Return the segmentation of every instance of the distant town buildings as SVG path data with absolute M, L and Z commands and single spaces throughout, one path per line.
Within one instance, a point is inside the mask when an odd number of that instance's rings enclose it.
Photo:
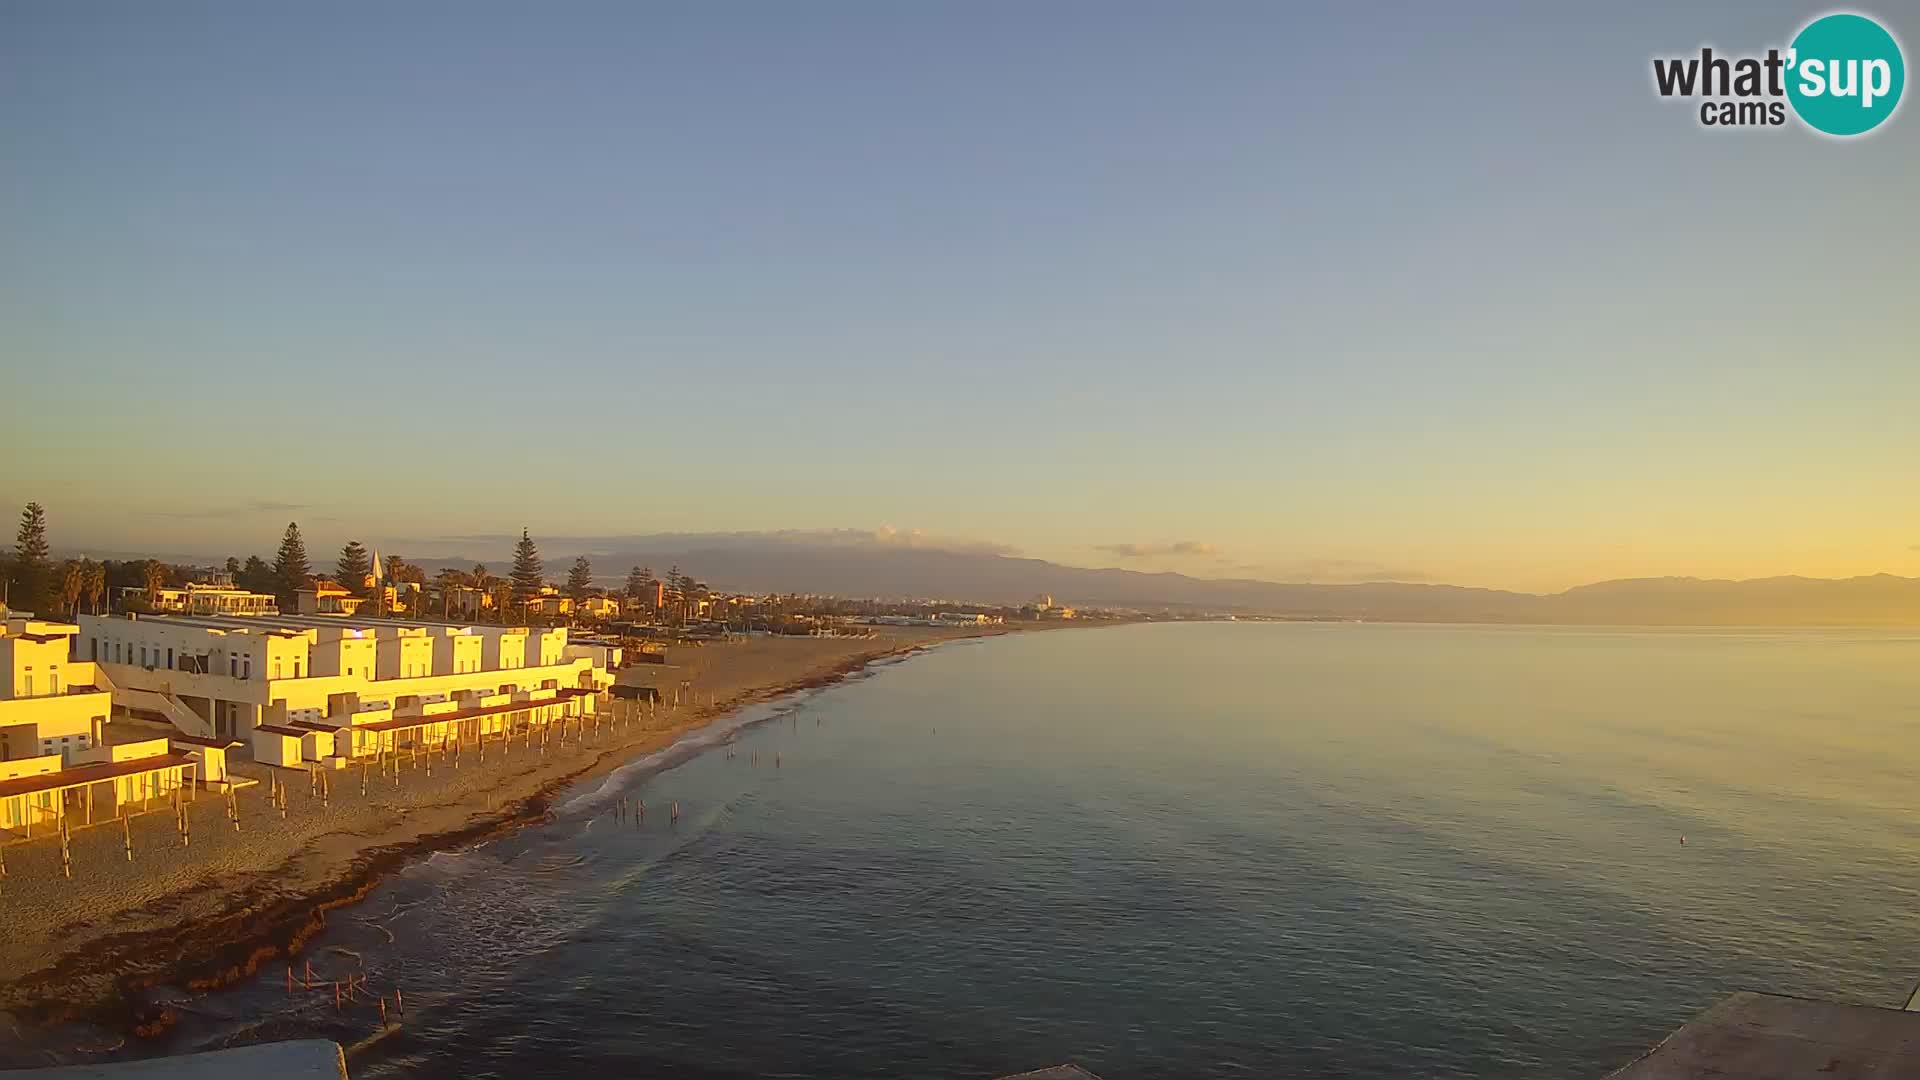
M 296 613 L 300 615 L 336 615 L 353 616 L 366 603 L 366 599 L 328 579 L 316 578 L 307 586 L 296 591 Z
M 120 591 L 120 606 L 124 609 L 144 608 L 150 612 L 204 615 L 269 615 L 278 613 L 277 600 L 273 595 L 253 592 L 235 587 L 230 583 L 196 583 L 176 588 L 165 587 L 153 590 L 142 587 L 123 587 Z

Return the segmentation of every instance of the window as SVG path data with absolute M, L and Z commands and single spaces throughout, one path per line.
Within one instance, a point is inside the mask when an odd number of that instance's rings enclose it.
M 301 672 L 301 661 L 295 660 L 293 664 L 293 677 L 297 679 L 302 677 Z
M 23 696 L 31 698 L 34 694 L 34 680 L 31 674 L 24 675 L 24 692 Z
M 48 692 L 51 694 L 56 694 L 60 693 L 59 676 L 56 672 L 50 672 L 48 677 L 49 681 L 49 688 Z
M 166 666 L 170 669 L 175 666 L 175 660 L 174 649 L 169 647 L 167 651 L 167 657 Z
M 251 679 L 251 656 L 243 658 L 242 678 Z
M 239 663 L 238 658 L 230 656 L 230 677 L 238 677 L 239 669 Z
M 140 666 L 148 666 L 148 651 L 147 647 L 143 645 L 140 650 Z
M 97 662 L 99 659 L 99 641 L 97 637 L 93 637 L 89 639 L 89 658 L 90 662 Z
M 276 658 L 273 664 L 273 671 L 272 678 L 276 680 L 281 679 L 281 661 Z

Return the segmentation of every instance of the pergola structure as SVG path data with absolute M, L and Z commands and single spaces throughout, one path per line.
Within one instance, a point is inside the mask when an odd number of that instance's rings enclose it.
M 165 799 L 184 788 L 191 798 L 197 782 L 198 762 L 185 753 L 169 752 L 123 761 L 98 763 L 0 781 L 0 830 L 21 833 L 21 839 L 32 839 L 36 825 L 50 832 L 57 831 L 68 816 L 70 801 L 81 804 L 76 812 L 84 817 L 81 827 L 94 823 L 95 790 L 101 785 L 110 785 L 109 819 L 149 811 L 155 799 Z

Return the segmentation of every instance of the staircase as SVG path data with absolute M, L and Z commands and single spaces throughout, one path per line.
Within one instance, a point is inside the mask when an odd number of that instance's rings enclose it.
M 171 724 L 183 734 L 212 738 L 216 735 L 212 724 L 172 695 L 164 692 L 124 688 L 116 685 L 101 665 L 96 667 L 96 686 L 111 693 L 113 702 L 130 710 L 154 715 Z

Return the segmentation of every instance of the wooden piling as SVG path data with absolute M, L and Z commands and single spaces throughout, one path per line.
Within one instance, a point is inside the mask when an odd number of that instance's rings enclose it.
M 286 990 L 290 996 L 294 990 L 294 980 L 290 964 L 286 968 Z
M 304 987 L 310 990 L 313 979 L 313 974 L 310 961 L 304 961 Z
M 134 858 L 130 827 L 130 816 L 123 811 L 121 817 L 123 828 L 123 836 L 127 861 L 132 862 Z
M 379 1008 L 382 1028 L 385 1029 L 388 1025 L 387 1009 L 384 997 L 379 998 Z
M 402 993 L 399 987 L 396 986 L 394 995 L 396 1007 L 400 1015 L 404 1016 L 404 1005 Z
M 339 981 L 333 982 L 333 994 L 336 1011 L 341 1010 L 341 995 Z

